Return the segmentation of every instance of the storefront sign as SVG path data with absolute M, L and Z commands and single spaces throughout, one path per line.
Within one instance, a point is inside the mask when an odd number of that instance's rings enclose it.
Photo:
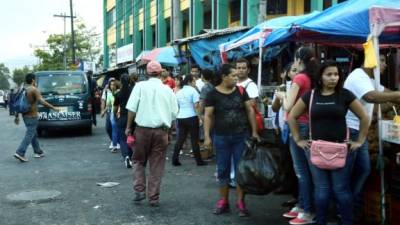
M 133 61 L 133 45 L 131 44 L 127 45 L 126 45 L 117 49 L 117 64 L 118 64 L 126 62 Z

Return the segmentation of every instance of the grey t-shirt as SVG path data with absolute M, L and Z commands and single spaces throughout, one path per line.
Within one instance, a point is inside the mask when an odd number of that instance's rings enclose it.
M 200 98 L 201 100 L 205 100 L 206 99 L 208 94 L 214 89 L 214 86 L 210 83 L 207 82 L 202 88 L 200 92 Z

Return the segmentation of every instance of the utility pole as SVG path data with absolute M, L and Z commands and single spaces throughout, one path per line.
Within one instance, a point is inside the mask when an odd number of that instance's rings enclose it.
M 72 48 L 72 61 L 74 65 L 76 63 L 75 59 L 76 61 L 75 48 L 75 39 L 74 26 L 73 19 L 74 21 L 73 7 L 72 0 L 70 0 L 70 10 L 71 26 L 71 37 L 72 35 L 71 39 L 73 40 L 71 40 L 72 44 L 71 42 Z
M 259 14 L 258 23 L 262 23 L 263 21 L 267 19 L 267 0 L 260 0 L 259 5 L 259 12 L 260 10 Z
M 68 16 L 64 13 L 56 15 L 55 13 L 54 17 L 58 17 L 63 18 L 64 24 L 64 41 L 63 46 L 64 44 L 63 49 L 63 58 L 64 70 L 67 70 L 67 62 L 66 51 L 67 47 L 66 38 L 66 18 L 70 18 L 72 16 Z M 73 18 L 75 18 L 74 16 Z

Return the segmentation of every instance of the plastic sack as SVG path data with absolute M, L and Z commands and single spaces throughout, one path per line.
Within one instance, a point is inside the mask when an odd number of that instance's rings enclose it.
M 283 179 L 282 169 L 280 167 L 280 156 L 279 149 L 273 148 L 268 148 L 262 143 L 264 142 L 259 143 L 255 140 L 247 140 L 246 143 L 246 148 L 238 165 L 237 175 L 237 181 L 240 186 L 244 192 L 248 194 L 261 195 L 266 195 L 280 187 Z

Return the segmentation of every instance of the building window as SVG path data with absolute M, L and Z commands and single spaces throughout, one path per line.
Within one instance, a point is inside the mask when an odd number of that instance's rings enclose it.
M 304 0 L 304 12 L 307 13 L 311 12 L 311 0 Z
M 285 14 L 287 14 L 287 0 L 268 0 L 267 5 L 267 15 Z
M 235 1 L 230 4 L 230 23 L 235 22 L 240 20 L 241 2 L 242 1 Z
M 212 27 L 212 14 L 211 10 L 209 11 L 204 13 L 204 20 L 203 29 L 211 29 Z
M 108 26 L 108 28 L 114 25 L 115 25 L 116 21 L 116 9 L 114 6 L 114 8 L 107 12 Z
M 170 18 L 166 19 L 165 18 L 166 30 L 166 43 L 169 43 L 171 40 L 171 23 Z M 161 47 L 163 46 L 158 46 Z
M 323 8 L 324 10 L 328 8 L 332 5 L 332 1 L 330 0 L 324 0 L 323 3 Z
M 156 47 L 157 47 L 156 31 L 156 29 L 155 25 L 153 25 L 151 26 L 152 32 L 152 38 L 153 48 Z

